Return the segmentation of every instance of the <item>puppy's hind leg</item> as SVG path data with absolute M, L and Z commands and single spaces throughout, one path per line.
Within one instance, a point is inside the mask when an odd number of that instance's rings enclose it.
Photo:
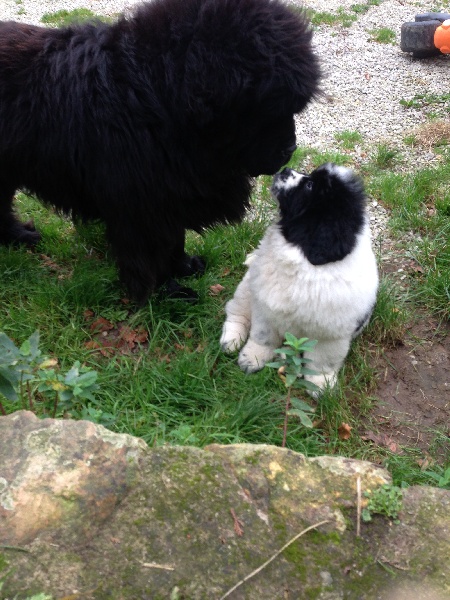
M 40 241 L 41 237 L 39 233 L 35 230 L 34 225 L 30 222 L 22 224 L 17 218 L 13 210 L 13 203 L 15 187 L 7 184 L 0 179 L 0 244 L 4 245 L 13 244 L 25 244 L 29 246 L 35 245 Z
M 229 353 L 236 351 L 244 344 L 249 334 L 251 319 L 251 293 L 249 287 L 249 278 L 247 273 L 237 288 L 234 296 L 226 305 L 226 319 L 224 324 L 220 341 L 221 348 L 224 352 Z

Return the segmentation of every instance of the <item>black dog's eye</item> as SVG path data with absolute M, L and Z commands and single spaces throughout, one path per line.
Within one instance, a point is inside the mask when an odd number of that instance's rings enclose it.
M 308 180 L 305 184 L 305 188 L 309 191 L 311 191 L 313 187 L 313 182 L 312 180 Z

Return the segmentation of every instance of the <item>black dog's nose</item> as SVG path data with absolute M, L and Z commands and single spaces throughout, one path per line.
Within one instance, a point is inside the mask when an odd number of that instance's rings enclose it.
M 295 142 L 293 145 L 288 148 L 288 152 L 291 154 L 293 154 L 297 147 Z
M 296 149 L 297 148 L 296 144 L 292 144 L 294 145 L 290 146 L 283 151 L 282 155 L 284 160 L 287 161 L 290 159 L 293 153 Z
M 284 182 L 285 181 L 287 180 L 290 174 L 291 170 L 290 168 L 286 167 L 285 166 L 276 176 L 276 178 Z

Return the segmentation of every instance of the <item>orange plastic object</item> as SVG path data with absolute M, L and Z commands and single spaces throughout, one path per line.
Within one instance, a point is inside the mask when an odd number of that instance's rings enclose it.
M 446 19 L 436 30 L 434 36 L 434 44 L 442 53 L 446 54 L 450 54 L 450 19 Z

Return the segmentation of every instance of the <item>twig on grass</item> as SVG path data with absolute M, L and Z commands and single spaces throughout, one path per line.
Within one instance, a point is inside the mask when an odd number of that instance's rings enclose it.
M 311 530 L 319 527 L 330 522 L 329 520 L 324 520 L 308 527 L 299 533 L 290 540 L 279 550 L 270 558 L 263 564 L 241 580 L 224 594 L 219 600 L 223 600 L 226 598 L 240 586 L 260 572 L 276 558 L 287 548 L 298 539 L 305 534 Z
M 361 518 L 361 477 L 359 476 L 358 475 L 356 483 L 357 491 L 357 523 L 356 536 L 360 538 Z
M 151 563 L 147 563 L 141 562 L 141 565 L 146 568 L 151 568 L 165 570 L 172 571 L 176 569 L 173 565 L 165 564 L 160 564 L 152 562 Z

